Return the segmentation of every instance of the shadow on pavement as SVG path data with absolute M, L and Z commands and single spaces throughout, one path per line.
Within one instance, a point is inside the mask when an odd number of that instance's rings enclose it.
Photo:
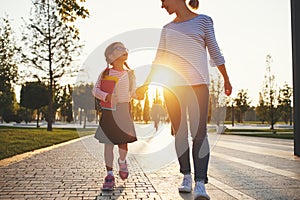
M 123 187 L 125 186 L 118 186 L 116 187 L 115 187 L 113 191 L 101 191 L 100 194 L 94 199 L 97 200 L 112 199 L 112 198 L 115 199 L 119 199 L 117 198 L 121 197 L 122 194 L 125 188 Z

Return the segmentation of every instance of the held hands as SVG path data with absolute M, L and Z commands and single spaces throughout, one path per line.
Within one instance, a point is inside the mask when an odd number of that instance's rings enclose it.
M 135 95 L 136 99 L 141 100 L 143 100 L 146 92 L 148 90 L 148 86 L 144 85 L 143 85 L 139 87 L 135 90 Z

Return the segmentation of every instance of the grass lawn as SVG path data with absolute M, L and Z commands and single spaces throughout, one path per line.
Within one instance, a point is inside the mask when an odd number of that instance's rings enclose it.
M 0 126 L 0 160 L 6 158 L 19 154 L 50 146 L 74 139 L 84 136 L 94 134 L 96 130 L 93 128 L 89 129 L 63 128 L 54 128 L 52 132 L 48 132 L 45 128 L 28 128 L 10 127 Z M 289 139 L 293 139 L 293 129 L 276 129 L 274 134 L 270 129 L 226 129 L 224 134 L 233 135 L 237 135 L 259 137 L 278 138 Z
M 267 129 L 226 129 L 225 132 L 225 134 L 230 135 L 239 135 L 244 136 L 261 137 L 274 138 L 289 139 L 293 139 L 294 137 L 293 129 L 277 129 L 273 130 Z
M 6 158 L 19 154 L 46 147 L 57 144 L 74 139 L 79 138 L 79 134 L 76 128 L 72 129 L 54 128 L 52 132 L 48 132 L 46 128 L 28 128 L 6 127 L 0 127 L 0 160 Z M 93 134 L 95 131 L 95 129 L 80 129 L 80 137 L 87 135 Z

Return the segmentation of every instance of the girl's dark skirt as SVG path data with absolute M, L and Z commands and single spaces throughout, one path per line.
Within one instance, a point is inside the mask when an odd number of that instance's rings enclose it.
M 124 144 L 133 142 L 137 140 L 134 126 L 132 118 L 130 114 L 130 109 L 128 101 L 127 103 L 118 103 L 116 106 L 116 110 L 102 110 L 102 114 L 100 120 L 99 125 L 95 134 L 95 138 L 101 143 L 112 144 Z

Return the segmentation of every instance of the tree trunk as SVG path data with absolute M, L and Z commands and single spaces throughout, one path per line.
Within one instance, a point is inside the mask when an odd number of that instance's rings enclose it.
M 84 123 L 83 128 L 86 128 L 87 114 L 86 108 L 84 111 Z
M 40 127 L 39 124 L 40 111 L 41 110 L 37 109 L 37 126 L 35 127 L 39 128 Z

